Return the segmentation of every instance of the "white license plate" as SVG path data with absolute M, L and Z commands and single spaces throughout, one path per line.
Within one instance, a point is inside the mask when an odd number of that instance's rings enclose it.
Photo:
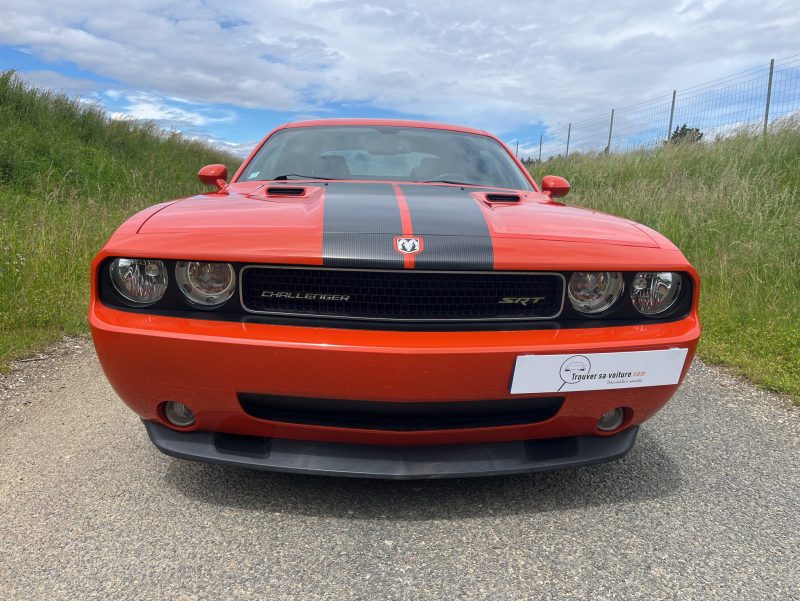
M 565 392 L 670 385 L 678 384 L 688 351 L 685 347 L 664 350 L 552 355 L 526 355 L 517 357 L 511 387 L 511 394 Z

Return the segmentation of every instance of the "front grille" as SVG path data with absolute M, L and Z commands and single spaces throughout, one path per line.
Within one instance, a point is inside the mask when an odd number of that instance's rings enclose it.
M 242 306 L 249 312 L 256 313 L 333 318 L 416 322 L 548 319 L 557 317 L 562 310 L 564 291 L 564 277 L 557 273 L 513 272 L 457 272 L 382 270 L 364 270 L 262 266 L 249 266 L 242 269 L 240 276 Z
M 544 397 L 482 401 L 412 402 L 359 401 L 353 400 L 293 397 L 247 393 L 239 393 L 238 398 L 244 411 L 254 417 L 274 422 L 344 428 L 392 431 L 422 431 L 495 427 L 538 423 L 554 417 L 564 403 L 564 397 Z

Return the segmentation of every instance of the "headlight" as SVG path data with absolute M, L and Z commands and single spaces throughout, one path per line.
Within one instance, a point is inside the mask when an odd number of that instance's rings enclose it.
M 160 300 L 165 294 L 168 284 L 168 276 L 166 268 L 162 260 L 126 258 L 116 258 L 110 264 L 110 277 L 116 291 L 130 304 L 134 306 L 145 306 L 153 304 Z
M 641 313 L 645 315 L 658 315 L 673 307 L 677 300 L 682 286 L 682 278 L 679 273 L 669 272 L 637 272 L 632 282 L 630 294 L 634 307 Z
M 200 262 L 194 261 L 189 262 L 181 261 L 176 263 L 175 273 L 177 284 L 183 294 L 192 304 L 208 308 L 216 307 L 224 303 L 231 298 L 235 290 L 235 274 L 232 265 L 228 263 Z
M 623 278 L 621 272 L 574 272 L 571 277 L 568 286 L 568 294 L 571 304 L 578 312 L 589 315 L 602 313 L 614 305 L 622 293 L 624 286 Z

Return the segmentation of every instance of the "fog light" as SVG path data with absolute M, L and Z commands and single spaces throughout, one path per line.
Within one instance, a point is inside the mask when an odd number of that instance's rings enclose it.
M 623 409 L 618 407 L 602 415 L 597 424 L 598 431 L 609 432 L 615 430 L 620 427 L 624 419 L 625 414 Z
M 195 416 L 192 410 L 187 406 L 181 403 L 169 401 L 165 404 L 164 409 L 165 416 L 172 425 L 179 427 L 187 427 L 193 425 L 195 422 Z

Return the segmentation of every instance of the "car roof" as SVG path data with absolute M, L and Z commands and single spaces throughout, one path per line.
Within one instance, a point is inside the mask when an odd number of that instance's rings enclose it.
M 333 118 L 331 119 L 321 119 L 293 122 L 281 125 L 278 129 L 305 127 L 330 126 L 374 126 L 397 127 L 412 127 L 452 131 L 482 135 L 488 136 L 494 138 L 488 131 L 458 125 L 436 122 L 423 121 L 419 120 L 385 119 L 345 118 Z

